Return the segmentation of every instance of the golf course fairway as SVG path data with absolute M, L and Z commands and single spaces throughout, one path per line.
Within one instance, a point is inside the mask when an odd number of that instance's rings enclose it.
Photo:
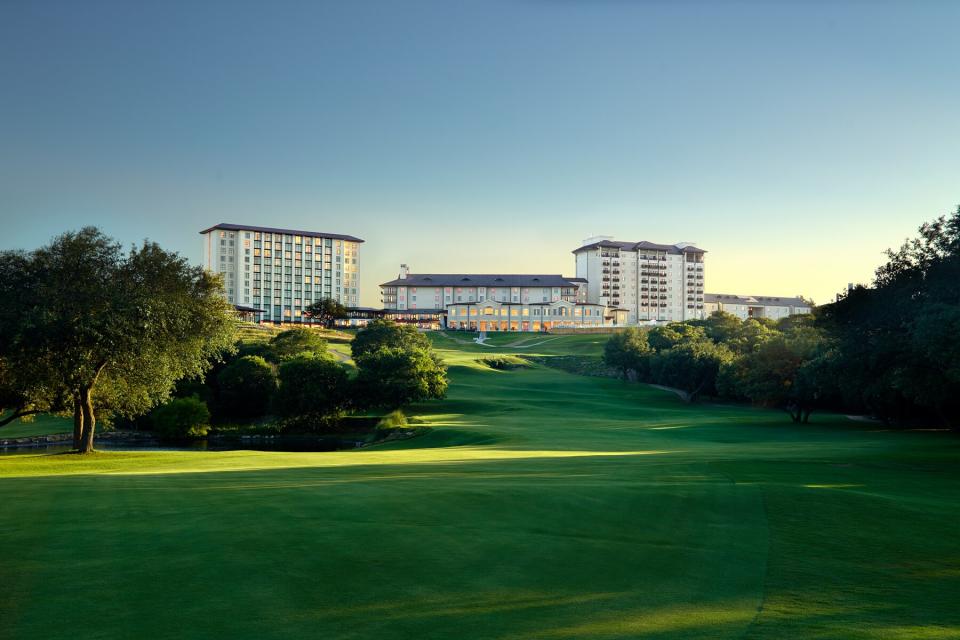
M 481 355 L 586 353 L 603 337 L 561 337 L 539 345 L 498 336 L 491 347 L 440 336 L 433 339 L 451 368 L 448 399 L 412 407 L 408 412 L 432 429 L 418 438 L 354 451 L 329 453 L 223 452 L 100 452 L 88 456 L 31 454 L 0 457 L 0 639 L 80 640 L 85 639 L 484 639 L 909 638 L 960 638 L 960 447 L 955 433 L 901 432 L 839 416 L 813 415 L 810 425 L 794 426 L 783 412 L 708 403 L 688 405 L 669 392 L 611 379 L 579 376 L 539 365 L 512 371 L 496 371 L 476 362 Z

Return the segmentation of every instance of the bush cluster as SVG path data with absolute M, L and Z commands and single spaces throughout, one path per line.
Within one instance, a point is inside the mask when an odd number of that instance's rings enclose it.
M 479 358 L 478 362 L 494 369 L 501 370 L 512 370 L 524 368 L 529 368 L 530 364 L 525 360 L 516 356 L 504 355 Z
M 199 414 L 198 404 L 213 409 L 213 421 L 218 424 L 251 421 L 273 422 L 288 431 L 328 431 L 338 428 L 349 411 L 372 409 L 397 409 L 410 403 L 444 396 L 447 384 L 446 370 L 425 335 L 411 327 L 387 321 L 377 321 L 357 333 L 352 345 L 352 352 L 358 369 L 356 377 L 352 380 L 347 366 L 334 359 L 327 351 L 327 342 L 318 331 L 308 328 L 296 328 L 281 332 L 266 343 L 240 345 L 236 355 L 203 381 L 182 381 L 178 387 L 183 397 L 155 410 L 149 424 L 166 437 L 194 437 L 205 434 L 211 419 L 208 411 L 204 419 L 184 416 L 187 403 Z M 383 424 L 398 421 L 404 415 L 390 413 Z
M 179 440 L 202 438 L 207 435 L 210 425 L 211 416 L 206 404 L 198 398 L 194 397 L 175 398 L 153 410 L 150 417 L 153 429 L 162 439 Z

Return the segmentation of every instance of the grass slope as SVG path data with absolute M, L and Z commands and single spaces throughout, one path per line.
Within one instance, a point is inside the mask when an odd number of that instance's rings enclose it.
M 957 536 L 958 444 L 952 435 L 887 432 L 825 416 L 801 429 L 777 413 L 733 407 L 686 406 L 669 393 L 608 379 L 579 377 L 543 367 L 504 372 L 478 364 L 477 354 L 541 352 L 596 354 L 595 336 L 572 336 L 526 349 L 462 344 L 456 335 L 433 338 L 452 366 L 450 398 L 414 411 L 435 429 L 424 437 L 366 450 L 339 453 L 187 452 L 101 453 L 91 457 L 29 455 L 0 458 L 0 638 L 292 638 L 562 638 L 960 638 L 960 541 Z
M 36 415 L 26 422 L 16 420 L 0 428 L 0 439 L 9 439 L 65 433 L 72 432 L 73 428 L 73 423 L 71 419 L 52 415 Z

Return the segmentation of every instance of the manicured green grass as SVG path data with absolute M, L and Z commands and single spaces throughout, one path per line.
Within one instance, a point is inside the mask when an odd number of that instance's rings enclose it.
M 73 423 L 71 419 L 57 416 L 45 415 L 35 415 L 29 422 L 15 421 L 0 428 L 0 439 L 6 439 L 48 435 L 72 432 L 73 428 Z
M 440 335 L 433 339 L 451 364 L 450 397 L 408 412 L 434 427 L 427 436 L 358 451 L 333 453 L 195 452 L 100 453 L 91 457 L 27 455 L 0 459 L 0 638 L 375 638 L 379 639 L 848 638 L 960 638 L 959 441 L 946 433 L 898 433 L 829 415 L 799 429 L 779 413 L 726 406 L 686 406 L 671 394 L 610 379 L 581 377 L 543 367 L 499 372 L 477 362 L 478 354 L 521 353 L 522 349 L 467 346 Z M 596 350 L 582 335 L 553 342 L 553 353 Z

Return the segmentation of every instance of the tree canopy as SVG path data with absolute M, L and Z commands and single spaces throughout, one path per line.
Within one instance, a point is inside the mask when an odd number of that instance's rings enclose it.
M 603 357 L 605 364 L 619 371 L 624 378 L 628 378 L 632 375 L 637 376 L 643 376 L 646 372 L 648 358 L 653 352 L 645 332 L 635 327 L 629 327 L 624 330 L 613 334 L 605 345 Z
M 6 303 L 0 309 L 0 353 L 4 399 L 16 412 L 74 410 L 75 444 L 82 452 L 93 450 L 96 409 L 127 416 L 141 415 L 168 397 L 176 380 L 203 374 L 221 354 L 233 348 L 235 324 L 231 308 L 223 296 L 221 279 L 148 241 L 126 251 L 96 228 L 89 227 L 57 237 L 48 245 L 31 252 L 3 252 L 0 256 L 0 295 Z
M 286 361 L 279 367 L 279 388 L 274 397 L 274 411 L 290 424 L 312 430 L 318 430 L 328 427 L 343 415 L 350 405 L 351 397 L 350 383 L 346 368 L 329 356 L 309 353 Z
M 224 415 L 242 418 L 251 418 L 261 416 L 267 411 L 272 397 L 278 387 L 277 376 L 273 366 L 260 356 L 243 356 L 232 361 L 217 374 L 217 385 L 219 392 L 219 409 Z
M 822 307 L 817 324 L 830 334 L 835 343 L 836 364 L 843 372 L 837 383 L 847 405 L 857 406 L 891 422 L 908 423 L 931 419 L 953 427 L 960 425 L 960 347 L 960 206 L 955 212 L 920 226 L 918 237 L 906 241 L 898 250 L 887 250 L 887 263 L 877 269 L 872 286 L 855 288 L 834 303 Z
M 278 362 L 307 353 L 324 354 L 327 350 L 327 342 L 318 330 L 303 327 L 299 327 L 280 332 L 270 340 L 269 347 L 270 356 L 273 361 Z
M 311 319 L 318 321 L 327 328 L 331 328 L 336 320 L 348 317 L 348 311 L 346 307 L 338 301 L 332 298 L 324 298 L 314 302 L 306 308 L 305 315 Z
M 400 324 L 388 319 L 379 319 L 370 323 L 357 333 L 351 344 L 351 352 L 354 359 L 383 347 L 406 349 L 420 348 L 429 349 L 432 347 L 428 338 L 411 325 Z
M 412 326 L 399 324 L 389 320 L 376 320 L 358 332 L 352 343 L 351 350 L 358 369 L 357 383 L 358 395 L 364 403 L 374 406 L 394 409 L 416 401 L 444 397 L 448 384 L 447 369 L 440 358 L 434 353 L 429 339 Z

